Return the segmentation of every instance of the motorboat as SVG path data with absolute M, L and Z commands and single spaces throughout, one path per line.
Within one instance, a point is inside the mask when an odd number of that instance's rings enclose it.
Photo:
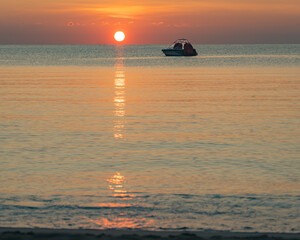
M 193 48 L 192 44 L 186 39 L 178 39 L 172 43 L 168 48 L 164 49 L 162 49 L 162 52 L 167 56 L 196 56 L 198 55 L 197 51 Z

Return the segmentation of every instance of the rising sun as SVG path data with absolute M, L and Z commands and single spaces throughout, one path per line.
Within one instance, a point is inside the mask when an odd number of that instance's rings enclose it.
M 125 38 L 125 34 L 121 31 L 117 31 L 114 35 L 115 40 L 119 42 L 123 41 Z

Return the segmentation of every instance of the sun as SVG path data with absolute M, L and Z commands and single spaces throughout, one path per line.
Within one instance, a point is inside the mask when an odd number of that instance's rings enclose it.
M 125 35 L 124 32 L 120 31 L 117 31 L 114 35 L 115 40 L 119 42 L 123 41 L 125 39 Z

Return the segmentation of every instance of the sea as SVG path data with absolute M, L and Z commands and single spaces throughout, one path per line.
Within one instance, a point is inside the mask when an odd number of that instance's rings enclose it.
M 123 229 L 146 230 L 272 232 L 300 232 L 300 79 L 300 44 L 266 45 L 195 45 L 199 55 L 195 57 L 165 57 L 161 50 L 168 45 L 0 45 L 0 227 L 60 228 L 79 229 Z

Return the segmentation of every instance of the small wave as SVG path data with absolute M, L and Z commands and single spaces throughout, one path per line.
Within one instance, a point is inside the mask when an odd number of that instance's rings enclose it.
M 140 206 L 138 205 L 129 204 L 117 203 L 98 203 L 100 204 L 88 205 L 44 205 L 40 204 L 39 206 L 35 206 L 22 204 L 0 204 L 0 209 L 7 210 L 21 209 L 36 210 L 64 210 L 62 209 L 77 210 L 79 209 L 84 210 L 90 210 L 111 209 L 130 209 L 134 211 L 141 212 L 149 211 L 153 209 L 152 208 Z

